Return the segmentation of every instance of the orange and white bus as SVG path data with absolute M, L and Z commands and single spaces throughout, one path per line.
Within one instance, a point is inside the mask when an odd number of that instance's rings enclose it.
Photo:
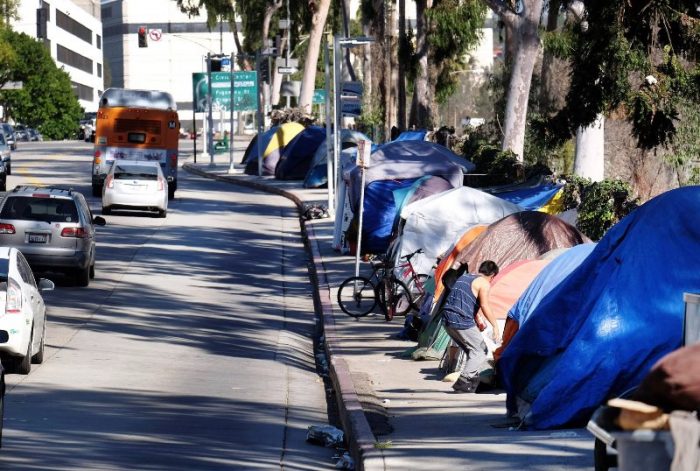
M 177 188 L 178 152 L 179 134 L 179 121 L 175 101 L 170 93 L 159 91 L 109 88 L 101 95 L 96 120 L 94 155 L 92 169 L 92 196 L 100 196 L 105 177 L 114 161 L 119 159 L 138 160 L 155 160 L 160 162 L 164 174 L 168 181 L 168 196 L 172 199 Z

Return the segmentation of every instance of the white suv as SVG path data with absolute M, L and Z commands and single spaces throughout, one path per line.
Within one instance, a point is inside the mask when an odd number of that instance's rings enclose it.
M 46 309 L 40 291 L 52 290 L 55 286 L 50 280 L 40 279 L 38 285 L 28 264 L 21 252 L 14 248 L 0 247 L 0 307 L 0 354 L 3 363 L 11 371 L 26 375 L 30 372 L 32 363 L 41 364 L 44 359 L 44 353 L 46 326 Z

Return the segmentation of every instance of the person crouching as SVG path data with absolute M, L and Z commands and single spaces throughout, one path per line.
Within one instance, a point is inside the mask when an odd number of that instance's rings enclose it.
M 487 360 L 487 347 L 481 332 L 476 324 L 475 315 L 480 309 L 493 329 L 493 338 L 496 343 L 500 343 L 500 333 L 497 321 L 490 308 L 488 297 L 491 281 L 498 274 L 499 269 L 496 263 L 489 260 L 482 263 L 479 267 L 478 274 L 468 274 L 464 268 L 453 265 L 452 269 L 447 271 L 443 279 L 446 286 L 452 285 L 441 308 L 441 315 L 445 324 L 446 332 L 465 354 L 466 359 L 459 378 L 451 387 L 456 391 L 462 393 L 474 393 L 479 385 L 479 371 Z

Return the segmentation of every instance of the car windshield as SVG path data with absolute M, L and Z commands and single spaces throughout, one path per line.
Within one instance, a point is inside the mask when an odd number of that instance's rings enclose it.
M 156 167 L 149 166 L 129 165 L 123 165 L 121 164 L 116 166 L 114 173 L 114 178 L 117 179 L 157 180 L 158 176 L 158 171 Z
M 50 222 L 79 222 L 77 210 L 74 200 L 66 199 L 39 197 L 15 196 L 13 197 L 8 197 L 0 213 L 0 218 L 5 219 L 32 220 Z

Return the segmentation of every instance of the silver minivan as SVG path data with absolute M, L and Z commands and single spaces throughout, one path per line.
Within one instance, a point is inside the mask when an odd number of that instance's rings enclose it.
M 7 123 L 0 123 L 0 131 L 5 137 L 6 142 L 12 151 L 16 150 L 16 141 L 14 133 L 14 128 L 11 124 Z
M 90 279 L 94 277 L 95 253 L 95 225 L 105 226 L 105 218 L 93 216 L 83 195 L 76 191 L 58 188 L 26 186 L 18 186 L 6 194 L 5 198 L 0 204 L 0 246 L 15 247 L 23 253 L 34 271 L 52 271 L 57 270 L 73 274 L 78 286 L 87 286 Z

